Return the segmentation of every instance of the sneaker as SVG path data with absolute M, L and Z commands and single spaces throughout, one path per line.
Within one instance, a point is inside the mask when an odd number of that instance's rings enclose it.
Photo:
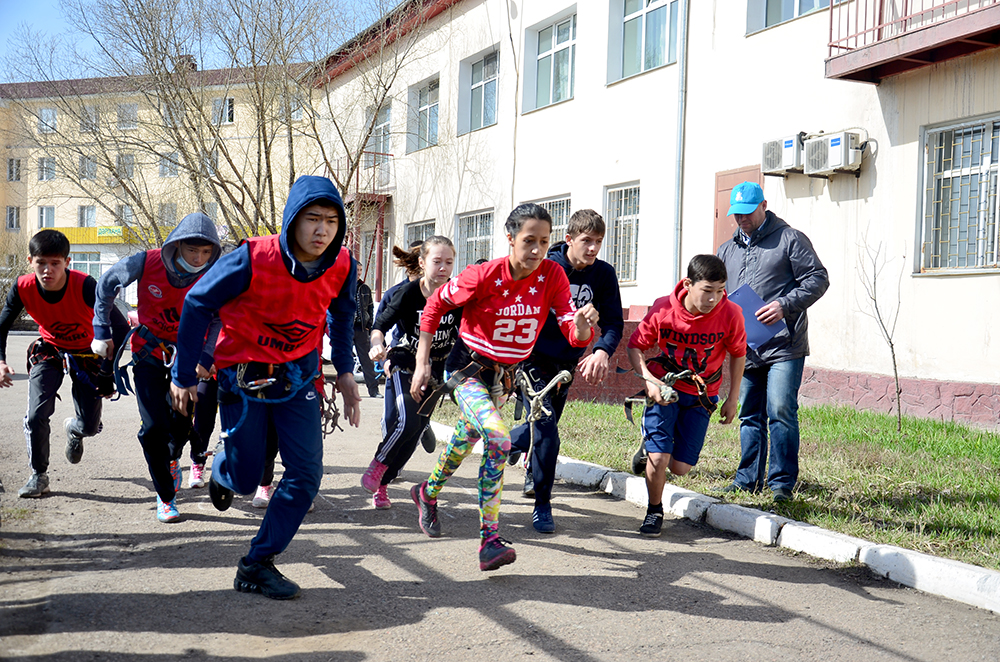
M 534 509 L 533 516 L 533 526 L 537 532 L 547 534 L 555 532 L 555 527 L 551 512 L 551 504 L 537 504 Z
M 199 488 L 204 487 L 205 483 L 204 475 L 205 469 L 205 463 L 199 464 L 195 463 L 191 465 L 189 477 L 189 489 Z
M 664 516 L 662 512 L 647 512 L 644 521 L 639 530 L 641 535 L 653 538 L 660 537 Z
M 418 522 L 421 529 L 427 536 L 434 538 L 441 536 L 441 531 L 440 524 L 437 517 L 437 498 L 432 501 L 426 498 L 424 489 L 427 484 L 426 480 L 423 483 L 413 486 L 410 491 L 411 497 L 419 509 Z
M 786 488 L 774 488 L 772 491 L 773 495 L 773 499 L 776 503 L 789 501 L 793 499 L 793 495 L 792 491 Z
M 515 466 L 520 460 L 522 455 L 522 451 L 513 449 L 508 453 L 507 464 L 510 466 Z
M 737 484 L 734 482 L 727 485 L 720 487 L 713 488 L 712 492 L 719 494 L 731 494 L 741 492 L 748 492 L 750 491 Z
M 533 498 L 535 494 L 533 474 L 529 466 L 527 473 L 526 471 L 523 490 L 523 496 Z
M 172 460 L 170 463 L 170 473 L 173 480 L 175 493 L 180 491 L 182 484 L 182 471 L 178 460 Z
M 635 475 L 645 475 L 648 457 L 644 442 L 643 443 L 633 456 L 631 465 L 632 471 Z
M 434 433 L 430 426 L 427 426 L 424 430 L 421 436 L 421 442 L 422 446 L 427 453 L 433 453 L 436 449 L 437 441 Z
M 49 481 L 47 473 L 33 473 L 22 488 L 18 492 L 18 496 L 22 498 L 39 498 L 44 494 L 49 492 Z
M 380 462 L 376 459 L 372 459 L 371 463 L 361 478 L 361 485 L 368 493 L 375 493 L 378 489 L 381 483 L 382 478 L 388 468 L 387 465 Z
M 257 490 L 251 504 L 253 507 L 263 509 L 268 507 L 274 489 L 271 484 L 267 485 L 258 486 Z
M 180 514 L 175 504 L 176 498 L 168 502 L 164 502 L 158 495 L 157 500 L 156 516 L 159 521 L 165 523 L 172 523 L 180 520 Z
M 233 499 L 233 491 L 222 486 L 214 479 L 214 474 L 209 481 L 209 493 L 213 506 L 219 511 L 224 511 L 228 510 L 232 503 Z
M 83 438 L 72 431 L 71 427 L 76 418 L 71 417 L 64 420 L 64 427 L 67 437 L 67 442 L 65 450 L 65 454 L 68 461 L 72 464 L 76 464 L 80 462 L 84 451 Z
M 381 485 L 373 496 L 373 506 L 378 510 L 386 510 L 391 508 L 391 502 L 387 495 L 387 488 L 385 485 Z
M 285 577 L 274 565 L 272 556 L 258 562 L 249 562 L 246 557 L 240 559 L 234 583 L 235 590 L 247 593 L 260 593 L 268 598 L 282 600 L 296 598 L 300 592 L 300 587 L 294 582 Z
M 497 535 L 493 535 L 486 539 L 481 545 L 479 552 L 480 569 L 483 571 L 491 571 L 512 563 L 516 560 L 516 552 L 509 541 L 504 540 Z

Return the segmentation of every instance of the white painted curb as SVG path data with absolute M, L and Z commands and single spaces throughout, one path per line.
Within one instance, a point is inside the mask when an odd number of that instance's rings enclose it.
M 871 547 L 872 543 L 865 540 L 826 530 L 816 526 L 791 520 L 783 526 L 778 537 L 777 545 L 791 550 L 808 554 L 815 557 L 841 563 L 857 562 L 862 549 Z
M 709 525 L 719 529 L 729 531 L 767 545 L 776 545 L 780 531 L 783 525 L 793 520 L 775 515 L 762 513 L 758 510 L 732 504 L 717 503 L 709 507 L 706 513 L 705 521 Z

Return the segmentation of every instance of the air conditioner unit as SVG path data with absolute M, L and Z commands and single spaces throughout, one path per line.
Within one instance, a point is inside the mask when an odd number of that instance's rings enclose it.
M 826 176 L 839 172 L 857 172 L 860 168 L 863 151 L 860 146 L 860 137 L 857 133 L 847 131 L 835 133 L 825 134 L 805 141 L 804 150 L 804 171 L 806 175 Z
M 794 135 L 763 143 L 762 154 L 762 173 L 767 174 L 782 174 L 789 171 L 799 171 L 802 167 L 801 157 L 802 153 L 800 136 Z

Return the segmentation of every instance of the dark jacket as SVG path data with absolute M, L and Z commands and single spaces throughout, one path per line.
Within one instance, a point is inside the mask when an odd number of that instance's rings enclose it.
M 609 357 L 613 355 L 622 337 L 624 325 L 618 279 L 613 266 L 599 259 L 589 266 L 575 271 L 566 256 L 568 246 L 562 241 L 551 247 L 546 257 L 560 265 L 566 273 L 570 283 L 571 295 L 578 309 L 592 302 L 599 312 L 598 324 L 601 334 L 594 345 L 594 351 L 600 349 L 606 352 Z M 544 360 L 558 364 L 568 364 L 577 362 L 587 349 L 571 347 L 560 329 L 554 314 L 550 312 L 532 354 L 531 361 Z
M 719 247 L 717 254 L 725 263 L 728 274 L 727 291 L 731 293 L 746 283 L 767 303 L 777 300 L 781 304 L 788 329 L 779 333 L 756 350 L 748 349 L 746 367 L 752 368 L 804 357 L 809 354 L 807 308 L 817 301 L 829 287 L 828 273 L 805 234 L 791 227 L 769 210 L 764 224 L 750 235 L 749 245 L 745 242 L 740 231 L 736 230 L 732 238 Z
M 372 291 L 368 285 L 362 280 L 358 278 L 356 297 L 357 309 L 354 321 L 354 326 L 359 327 L 367 331 L 371 329 L 374 321 L 374 308 Z

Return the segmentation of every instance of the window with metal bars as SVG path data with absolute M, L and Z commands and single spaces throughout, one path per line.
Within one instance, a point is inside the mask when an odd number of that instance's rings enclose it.
M 493 221 L 494 215 L 492 211 L 476 213 L 460 216 L 458 220 L 458 236 L 457 240 L 458 258 L 455 268 L 454 273 L 458 273 L 467 266 L 481 259 L 492 259 Z
M 550 237 L 550 246 L 565 240 L 566 233 L 571 212 L 570 198 L 567 197 L 538 203 L 542 207 L 549 212 L 552 219 L 552 229 Z
M 1000 269 L 997 251 L 1000 240 L 1000 207 L 997 196 L 1000 165 L 1000 119 L 991 119 L 984 122 L 948 127 L 927 132 L 925 143 L 925 191 L 922 224 L 921 271 L 950 269 Z
M 607 228 L 604 245 L 607 259 L 616 269 L 620 282 L 627 283 L 636 281 L 640 202 L 640 188 L 636 185 L 607 189 L 607 202 L 604 217 Z
M 436 224 L 434 220 L 417 223 L 412 223 L 405 226 L 406 249 L 416 241 L 422 242 L 435 234 Z

